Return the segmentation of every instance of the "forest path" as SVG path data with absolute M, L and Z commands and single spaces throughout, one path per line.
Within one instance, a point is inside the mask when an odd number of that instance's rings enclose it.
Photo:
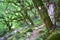
M 33 30 L 33 31 L 31 36 L 29 40 L 34 40 L 39 37 L 39 30 L 40 32 L 45 24 L 42 24 L 42 25 L 37 28 L 39 29 Z
M 40 25 L 42 26 L 38 26 L 38 28 L 34 30 L 33 31 L 31 37 L 30 36 L 29 40 L 36 40 L 34 39 L 38 38 L 39 34 L 39 31 L 43 29 L 43 27 L 45 24 Z M 19 31 L 20 30 L 15 30 L 12 32 L 7 34 L 3 37 L 0 37 L 0 40 L 7 40 L 7 38 L 11 37 L 13 35 Z

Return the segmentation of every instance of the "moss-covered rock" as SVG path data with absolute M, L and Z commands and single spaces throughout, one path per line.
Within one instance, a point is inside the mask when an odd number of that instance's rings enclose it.
M 60 32 L 55 32 L 51 34 L 47 39 L 48 40 L 60 40 Z

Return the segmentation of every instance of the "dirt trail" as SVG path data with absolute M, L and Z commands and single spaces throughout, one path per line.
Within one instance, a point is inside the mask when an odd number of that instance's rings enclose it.
M 42 30 L 42 29 L 45 24 L 42 24 L 42 25 L 37 28 L 38 29 L 33 30 L 31 37 L 30 36 L 29 40 L 36 40 L 34 39 L 38 38 L 39 34 L 39 31 Z M 9 34 L 5 35 L 4 37 L 0 37 L 0 40 L 7 40 L 7 38 L 11 36 L 17 32 L 19 31 L 17 30 L 15 30 Z
M 42 24 L 42 25 L 37 28 L 39 29 L 33 30 L 33 31 L 31 36 L 29 40 L 36 40 L 34 39 L 38 38 L 39 34 L 39 31 L 42 30 L 41 27 L 42 29 L 45 24 Z

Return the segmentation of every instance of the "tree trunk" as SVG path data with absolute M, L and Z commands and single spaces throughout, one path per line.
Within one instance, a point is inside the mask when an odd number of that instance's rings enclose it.
M 47 9 L 44 4 L 42 0 L 33 0 L 33 2 L 35 6 L 38 10 L 39 13 L 45 24 L 48 30 L 52 29 L 53 25 L 53 23 L 51 21 L 50 17 L 49 17 Z M 41 10 L 37 8 L 39 7 L 41 6 Z

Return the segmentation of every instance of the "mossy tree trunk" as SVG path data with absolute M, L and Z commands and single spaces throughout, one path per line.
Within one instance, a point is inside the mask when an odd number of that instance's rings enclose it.
M 38 10 L 39 13 L 45 24 L 48 30 L 53 29 L 53 23 L 52 23 L 50 18 L 48 14 L 48 12 L 46 6 L 45 6 L 43 1 L 41 0 L 33 0 L 34 5 Z M 41 9 L 40 11 L 38 7 L 41 7 Z

